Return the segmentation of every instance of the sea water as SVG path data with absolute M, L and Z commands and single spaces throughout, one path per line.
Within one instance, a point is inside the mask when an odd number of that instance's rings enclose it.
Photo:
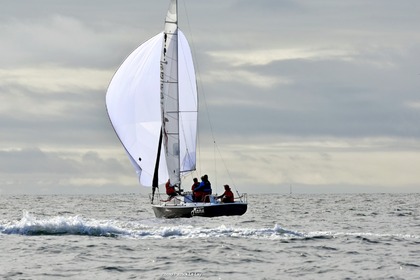
M 248 195 L 249 206 L 246 215 L 233 217 L 164 219 L 154 218 L 147 196 L 136 194 L 121 195 L 54 195 L 36 196 L 32 195 L 0 196 L 0 279 L 334 279 L 420 279 L 420 194 L 334 194 Z

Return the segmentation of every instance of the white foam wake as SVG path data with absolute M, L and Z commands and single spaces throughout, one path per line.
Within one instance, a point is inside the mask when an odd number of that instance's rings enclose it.
M 78 216 L 37 217 L 27 211 L 23 211 L 22 219 L 16 221 L 12 221 L 0 224 L 0 233 L 5 234 L 36 235 L 80 235 L 133 238 L 138 239 L 151 238 L 155 239 L 168 238 L 179 238 L 183 239 L 196 238 L 216 238 L 225 237 L 240 238 L 263 239 L 287 239 L 297 237 L 303 237 L 304 235 L 300 233 L 284 229 L 280 226 L 276 224 L 273 228 L 245 228 L 223 225 L 216 227 L 209 227 L 195 226 L 187 224 L 180 224 L 169 226 L 162 224 L 161 220 L 152 222 L 150 220 L 141 222 L 126 222 L 111 220 L 102 220 L 88 219 Z
M 0 229 L 3 234 L 39 235 L 62 235 L 66 234 L 71 235 L 81 235 L 104 236 L 113 236 L 122 234 L 126 234 L 126 231 L 115 226 L 106 221 L 88 220 L 78 216 L 58 216 L 50 218 L 38 218 L 26 211 L 23 211 L 22 219 L 18 221 L 12 221 L 2 225 Z
M 231 237 L 235 238 L 274 239 L 302 236 L 300 233 L 286 230 L 277 225 L 272 228 L 262 228 L 258 229 L 252 228 L 245 228 L 229 227 L 222 225 L 218 227 L 212 228 L 199 227 L 190 225 L 181 225 L 168 227 L 162 226 L 145 228 L 137 230 L 131 232 L 131 236 L 135 238 L 147 237 L 158 238 L 182 238 L 186 239 L 193 238 L 210 238 Z

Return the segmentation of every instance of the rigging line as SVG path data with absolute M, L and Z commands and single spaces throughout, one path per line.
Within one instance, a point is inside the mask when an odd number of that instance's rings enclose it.
M 199 145 L 200 141 L 200 134 L 198 133 L 199 117 L 198 110 L 199 112 L 199 106 L 200 100 L 199 95 L 200 91 L 198 91 L 198 83 L 201 83 L 201 77 L 197 83 L 197 78 L 196 80 L 197 102 L 196 106 L 197 110 L 197 122 L 196 145 L 196 151 L 199 155 L 196 155 L 196 170 L 200 175 L 201 173 L 201 145 Z M 196 76 L 200 77 L 200 72 L 197 63 L 194 63 L 194 61 L 198 61 L 196 59 L 195 52 L 196 54 L 194 40 L 192 33 L 189 19 L 188 12 L 185 1 L 182 1 L 186 19 L 189 35 L 190 47 L 192 51 L 193 61 L 194 67 L 195 68 Z M 204 87 L 200 86 L 201 90 Z M 197 161 L 198 158 L 198 163 Z
M 215 148 L 216 148 L 219 154 L 219 156 L 222 162 L 227 173 L 230 180 L 231 180 L 232 184 L 235 189 L 235 190 L 239 195 L 237 188 L 236 189 L 236 184 L 232 177 L 224 159 L 222 156 L 222 154 L 215 140 L 214 142 Z
M 215 141 L 213 126 L 211 120 L 207 102 L 206 95 L 204 91 L 204 88 L 202 84 L 201 73 L 199 66 L 199 62 L 194 65 L 195 66 L 196 72 L 199 79 L 197 79 L 197 86 L 202 90 L 198 91 L 200 92 L 202 97 L 203 97 L 203 102 L 205 107 L 207 119 L 209 124 L 212 140 Z M 191 26 L 189 20 L 188 14 L 186 6 L 185 1 L 183 1 L 184 5 L 184 8 L 186 16 L 188 29 L 190 36 L 189 35 L 190 40 L 193 58 L 194 61 L 198 61 L 197 57 L 196 56 L 197 51 L 196 53 L 194 38 L 193 34 L 191 30 Z
M 201 95 L 206 113 L 208 123 L 210 130 L 211 136 L 213 141 L 215 141 L 213 126 L 211 120 L 208 105 L 204 88 L 202 84 L 201 73 L 199 63 L 194 64 L 196 71 L 196 76 L 198 77 L 197 82 L 197 88 L 201 89 L 196 91 Z M 189 40 L 192 52 L 193 61 L 198 61 L 196 54 L 195 42 L 189 19 L 188 12 L 186 5 L 186 1 L 182 1 L 185 13 L 185 17 L 187 22 L 188 31 L 190 35 Z M 202 174 L 201 169 L 202 164 L 201 163 L 202 156 L 201 158 L 201 145 L 197 145 L 198 149 L 199 159 L 199 166 L 201 167 L 196 169 Z M 201 140 L 200 134 L 198 134 L 197 140 L 200 144 Z M 197 102 L 200 103 L 200 96 L 198 96 Z M 199 119 L 199 115 L 197 118 Z
M 225 169 L 237 193 L 236 183 L 234 182 L 232 177 L 222 156 L 219 148 L 217 144 L 215 139 L 213 125 L 211 121 L 210 112 L 207 101 L 206 96 L 203 85 L 202 86 L 201 72 L 199 66 L 199 62 L 195 65 L 196 71 L 196 75 L 200 78 L 197 81 L 197 87 L 201 89 L 198 91 L 201 95 L 206 113 L 207 121 L 209 126 L 211 137 L 213 141 L 215 148 L 219 154 L 222 161 Z M 196 57 L 196 53 L 194 38 L 191 28 L 185 1 L 183 1 L 186 18 L 187 22 L 188 30 L 190 34 L 189 38 L 190 43 L 194 62 L 199 60 Z M 199 161 L 201 167 L 201 150 L 200 145 L 196 145 L 198 146 Z M 198 133 L 198 140 L 200 143 L 200 137 Z M 202 174 L 198 167 L 197 170 Z M 215 164 L 216 165 L 216 160 L 214 160 Z M 215 167 L 215 173 L 216 171 L 216 166 Z M 215 177 L 217 180 L 217 175 Z
M 213 158 L 214 164 L 215 180 L 216 186 L 218 186 L 217 175 L 217 165 L 216 150 L 216 143 L 214 140 L 213 151 Z

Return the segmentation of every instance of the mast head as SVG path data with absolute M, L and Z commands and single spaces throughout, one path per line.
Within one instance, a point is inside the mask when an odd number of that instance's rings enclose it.
M 168 10 L 167 15 L 165 21 L 165 25 L 169 23 L 174 24 L 176 24 L 175 25 L 177 29 L 178 21 L 178 15 L 177 0 L 171 0 Z

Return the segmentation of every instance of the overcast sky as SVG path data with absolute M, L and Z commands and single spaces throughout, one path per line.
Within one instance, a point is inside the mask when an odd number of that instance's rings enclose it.
M 180 25 L 192 45 L 198 74 L 201 106 L 200 125 L 199 175 L 207 173 L 216 191 L 221 192 L 223 184 L 228 183 L 247 193 L 273 192 L 288 193 L 291 185 L 295 193 L 354 192 L 420 192 L 420 2 L 416 0 L 293 1 L 289 0 L 179 0 Z M 107 117 L 105 106 L 105 93 L 112 75 L 128 54 L 143 42 L 162 30 L 169 0 L 94 0 L 88 1 L 22 0 L 4 2 L 0 16 L 0 145 L 0 194 L 101 193 L 139 192 L 146 193 L 150 190 L 139 186 L 135 173 Z M 208 117 L 223 161 L 216 157 Z

